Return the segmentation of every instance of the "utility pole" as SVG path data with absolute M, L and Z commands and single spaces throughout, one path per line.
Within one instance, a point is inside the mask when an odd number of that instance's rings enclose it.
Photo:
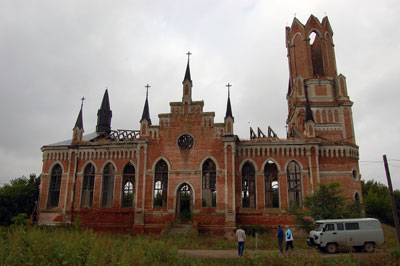
M 394 196 L 393 191 L 390 174 L 388 165 L 386 155 L 383 155 L 384 166 L 385 168 L 388 185 L 390 195 L 392 204 L 392 209 L 394 220 L 396 230 L 397 234 L 397 240 L 399 246 L 400 244 L 400 230 L 398 214 Z

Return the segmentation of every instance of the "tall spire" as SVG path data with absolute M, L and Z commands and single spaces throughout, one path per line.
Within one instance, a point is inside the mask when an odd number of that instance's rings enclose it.
M 149 112 L 148 95 L 148 88 L 151 87 L 148 83 L 145 87 L 146 87 L 146 98 L 144 107 L 142 117 L 140 121 L 141 123 L 143 120 L 147 120 L 151 125 L 150 113 Z
M 230 87 L 233 86 L 229 83 L 225 86 L 228 87 L 228 96 L 227 105 L 226 114 L 225 118 L 229 117 L 233 118 L 231 106 L 230 97 Z
M 190 72 L 190 65 L 189 67 L 190 55 L 192 54 L 189 50 L 186 54 L 188 55 L 188 58 L 186 70 L 183 82 L 183 84 L 186 80 L 191 82 L 189 83 L 192 83 Z
M 111 130 L 111 124 L 112 112 L 110 109 L 110 105 L 109 100 L 108 91 L 106 88 L 100 108 L 97 115 L 98 117 L 96 129 L 96 132 L 110 132 Z
M 81 100 L 82 101 L 80 111 L 77 118 L 74 128 L 83 129 L 83 118 L 82 114 L 83 106 L 83 102 L 85 99 L 83 96 Z

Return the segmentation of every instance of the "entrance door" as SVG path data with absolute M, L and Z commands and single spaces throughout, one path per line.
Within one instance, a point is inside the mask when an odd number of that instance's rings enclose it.
M 192 213 L 191 215 L 192 209 L 192 192 L 190 186 L 185 183 L 180 186 L 180 187 L 177 192 L 177 209 L 176 207 L 177 213 L 177 217 L 180 222 L 185 223 L 190 222 L 192 218 Z

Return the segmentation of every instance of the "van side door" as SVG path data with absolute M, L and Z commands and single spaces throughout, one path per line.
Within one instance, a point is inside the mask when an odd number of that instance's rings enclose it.
M 339 222 L 335 223 L 336 230 L 336 234 L 337 244 L 341 246 L 346 246 L 347 244 L 347 238 L 348 238 L 346 233 L 344 229 L 344 224 L 342 222 Z
M 328 243 L 332 242 L 336 242 L 336 232 L 335 227 L 333 223 L 328 223 L 327 225 L 326 223 L 324 227 L 323 238 L 322 237 L 324 246 Z
M 361 246 L 364 244 L 363 241 L 363 235 L 362 237 L 363 232 L 360 231 L 359 224 L 358 222 L 346 222 L 345 225 L 345 231 L 347 235 L 348 241 L 347 245 L 350 246 Z

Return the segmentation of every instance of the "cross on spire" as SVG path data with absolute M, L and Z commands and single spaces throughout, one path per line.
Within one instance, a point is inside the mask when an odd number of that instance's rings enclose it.
M 229 83 L 225 86 L 228 87 L 228 97 L 230 97 L 230 88 L 232 85 L 228 82 Z
M 186 54 L 188 57 L 188 62 L 190 58 L 190 54 L 191 56 L 192 54 L 189 50 Z
M 152 87 L 148 84 L 144 87 L 146 87 L 146 99 L 148 96 L 148 91 L 149 87 Z
M 85 97 L 82 97 L 81 100 L 82 101 L 81 106 L 81 110 L 83 107 L 83 103 L 85 99 Z

